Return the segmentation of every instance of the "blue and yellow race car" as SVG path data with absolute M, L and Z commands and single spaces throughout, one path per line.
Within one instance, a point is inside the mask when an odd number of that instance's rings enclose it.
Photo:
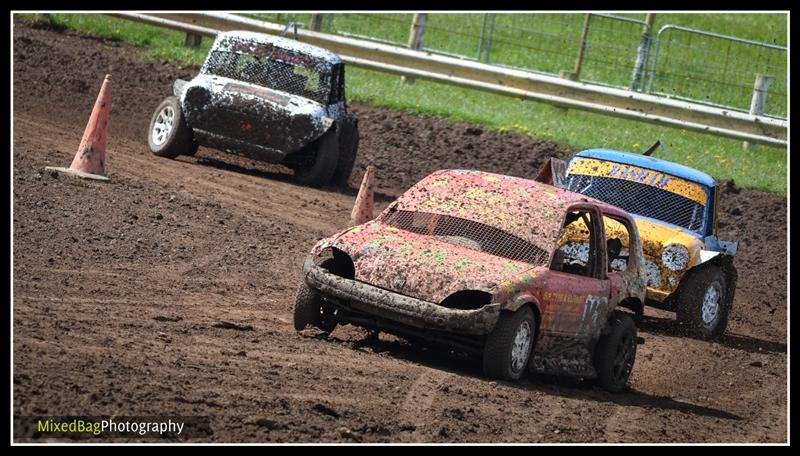
M 647 305 L 676 311 L 678 323 L 702 338 L 716 338 L 724 333 L 733 303 L 737 278 L 737 273 L 733 263 L 738 243 L 718 240 L 717 230 L 720 190 L 718 182 L 706 173 L 679 164 L 648 156 L 601 149 L 579 151 L 566 165 L 552 158 L 552 170 L 543 170 L 539 179 L 591 197 L 621 208 L 634 215 L 642 241 L 646 261 L 647 285 Z M 579 257 L 585 253 L 583 233 L 573 232 L 564 234 L 569 237 L 563 248 L 565 257 Z M 627 240 L 620 234 L 623 247 L 627 248 Z M 613 232 L 615 227 L 606 226 L 606 232 Z M 612 266 L 624 268 L 624 261 Z

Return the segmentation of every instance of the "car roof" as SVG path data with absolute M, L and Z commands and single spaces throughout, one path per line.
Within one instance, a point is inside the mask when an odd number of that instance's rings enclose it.
M 275 36 L 262 33 L 247 31 L 226 31 L 218 34 L 215 44 L 219 43 L 224 39 L 230 39 L 240 41 L 253 41 L 262 44 L 271 44 L 277 47 L 307 55 L 326 62 L 331 65 L 341 63 L 340 57 L 336 54 L 326 49 L 305 43 L 292 39 Z
M 614 206 L 594 198 L 575 192 L 530 179 L 482 171 L 461 169 L 445 169 L 433 172 L 415 184 L 410 190 L 421 188 L 428 188 L 423 194 L 408 191 L 400 197 L 410 202 L 419 198 L 427 199 L 433 196 L 430 192 L 442 196 L 453 192 L 455 188 L 465 188 L 484 187 L 500 194 L 510 203 L 509 208 L 515 210 L 519 207 L 514 202 L 522 198 L 540 207 L 546 207 L 557 212 L 564 211 L 572 205 L 580 203 L 590 203 L 597 206 L 604 211 L 609 208 L 609 212 L 625 212 Z M 436 185 L 437 181 L 448 185 Z M 518 190 L 525 190 L 521 194 Z
M 575 203 L 588 202 L 605 207 L 607 204 L 601 201 L 579 193 L 556 187 L 530 179 L 482 171 L 461 169 L 447 169 L 434 172 L 422 180 L 427 181 L 437 178 L 446 177 L 450 179 L 459 180 L 473 179 L 475 176 L 493 179 L 501 179 L 506 182 L 510 188 L 515 188 L 526 189 L 533 199 L 542 204 L 546 204 L 556 208 L 561 208 L 565 209 Z M 558 196 L 555 198 L 543 198 L 550 195 Z
M 653 170 L 691 181 L 709 187 L 714 187 L 717 183 L 714 178 L 707 174 L 695 169 L 669 161 L 648 156 L 605 149 L 589 149 L 577 153 L 575 157 L 591 158 L 632 165 Z
M 394 205 L 387 208 L 388 214 L 395 210 L 431 213 L 465 219 L 499 229 L 532 243 L 547 251 L 552 251 L 562 228 L 564 213 L 576 204 L 593 204 L 602 211 L 616 215 L 628 213 L 590 197 L 529 179 L 473 170 L 448 169 L 434 172 L 418 182 L 399 197 Z

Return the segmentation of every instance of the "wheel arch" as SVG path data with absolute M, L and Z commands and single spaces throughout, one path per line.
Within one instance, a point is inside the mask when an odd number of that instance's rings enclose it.
M 624 299 L 616 305 L 620 307 L 631 310 L 634 314 L 635 318 L 634 319 L 636 322 L 643 314 L 645 305 L 643 301 L 633 295 Z
M 326 268 L 332 273 L 348 279 L 355 279 L 355 265 L 350 255 L 345 251 L 333 246 L 328 246 L 320 252 L 320 253 L 315 259 L 315 263 L 318 265 L 326 264 Z
M 727 296 L 733 299 L 734 294 L 738 277 L 738 273 L 734 265 L 734 256 L 721 253 L 706 261 L 698 264 L 684 272 L 681 276 L 679 285 L 674 293 L 669 297 L 677 299 L 684 288 L 684 284 L 689 276 L 700 272 L 712 267 L 717 267 L 724 273 Z
M 717 256 L 692 269 L 685 274 L 677 290 L 669 297 L 673 302 L 678 323 L 685 326 L 688 331 L 703 339 L 716 339 L 725 332 L 734 304 L 737 275 L 731 256 L 727 255 L 717 255 Z M 722 282 L 724 299 L 717 301 L 716 323 L 711 327 L 709 322 L 703 319 L 704 293 L 709 284 L 706 280 L 717 276 Z

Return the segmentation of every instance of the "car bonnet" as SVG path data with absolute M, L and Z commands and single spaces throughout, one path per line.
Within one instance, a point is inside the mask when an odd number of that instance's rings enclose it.
M 333 240 L 331 246 L 348 253 L 354 264 L 356 280 L 430 302 L 440 302 L 452 293 L 463 290 L 479 290 L 492 293 L 502 281 L 534 267 L 533 265 L 493 255 L 432 237 L 402 230 L 378 221 L 372 221 L 349 230 Z

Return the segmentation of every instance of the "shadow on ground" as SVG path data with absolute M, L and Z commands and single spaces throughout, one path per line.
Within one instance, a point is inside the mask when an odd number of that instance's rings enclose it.
M 740 416 L 720 409 L 681 401 L 670 397 L 654 395 L 631 389 L 627 389 L 620 393 L 610 393 L 593 385 L 592 381 L 586 380 L 533 374 L 529 374 L 520 382 L 497 382 L 507 386 L 529 391 L 536 391 L 568 398 L 604 402 L 610 402 L 620 405 L 669 410 L 695 415 L 734 420 L 742 420 Z M 493 381 L 483 376 L 479 360 L 466 354 L 428 347 L 390 336 L 390 340 L 382 340 L 367 332 L 363 339 L 347 339 L 339 338 L 334 334 L 317 333 L 310 336 L 349 346 L 356 350 L 375 353 L 386 353 L 394 357 L 407 360 L 424 366 L 462 376 L 472 377 L 488 382 Z
M 726 332 L 721 338 L 708 343 L 718 343 L 726 347 L 745 351 L 753 353 L 787 353 L 787 345 L 784 343 L 760 339 L 749 336 Z M 685 331 L 676 323 L 674 319 L 649 316 L 643 316 L 639 323 L 639 329 L 646 332 L 665 336 L 689 338 L 697 338 Z
M 234 172 L 239 174 L 297 185 L 292 175 L 287 168 L 287 172 L 269 171 L 261 169 L 249 167 L 205 156 L 197 156 L 194 161 L 195 164 L 214 168 L 225 171 Z M 348 185 L 346 188 L 330 186 L 326 186 L 322 190 L 340 193 L 346 195 L 355 197 L 358 192 L 358 188 L 353 188 Z M 396 197 L 379 192 L 374 192 L 373 198 L 376 203 L 381 203 L 393 201 Z

